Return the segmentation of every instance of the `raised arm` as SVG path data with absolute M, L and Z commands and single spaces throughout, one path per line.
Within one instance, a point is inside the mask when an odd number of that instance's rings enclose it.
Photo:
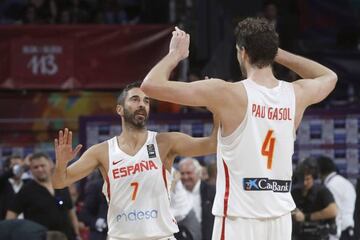
M 170 144 L 169 154 L 171 155 L 171 159 L 176 156 L 191 157 L 207 155 L 212 154 L 216 152 L 217 142 L 217 135 L 220 122 L 218 118 L 214 114 L 213 121 L 214 126 L 211 135 L 204 137 L 193 137 L 183 133 L 175 132 L 167 133 L 163 133 L 164 140 Z
M 321 101 L 325 98 L 332 92 L 335 87 L 337 80 L 337 76 L 335 72 L 324 66 L 316 62 L 294 54 L 288 52 L 281 49 L 279 49 L 275 61 L 280 64 L 288 68 L 298 74 L 302 79 L 294 82 L 295 91 L 299 93 L 297 97 L 297 101 L 302 103 L 305 108 L 310 105 Z
M 56 162 L 54 172 L 52 178 L 52 182 L 55 189 L 61 189 L 68 186 L 73 183 L 90 174 L 98 165 L 97 154 L 99 146 L 100 145 L 96 145 L 89 149 L 81 156 L 79 160 L 67 167 L 69 161 L 75 158 L 82 146 L 78 145 L 74 150 L 72 147 L 72 132 L 66 128 L 64 131 L 60 130 L 59 133 L 59 138 L 55 140 L 55 148 Z
M 225 86 L 225 82 L 218 79 L 211 79 L 198 81 L 189 83 L 181 82 L 169 81 L 170 74 L 180 61 L 188 57 L 189 53 L 189 48 L 190 36 L 176 27 L 170 43 L 169 52 L 158 64 L 153 67 L 144 80 L 141 86 L 141 88 L 149 97 L 160 100 L 190 106 L 205 106 L 212 112 L 224 97 L 220 94 Z

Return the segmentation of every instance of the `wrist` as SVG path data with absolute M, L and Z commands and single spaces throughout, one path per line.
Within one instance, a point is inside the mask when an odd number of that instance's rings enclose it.
M 168 54 L 169 57 L 175 61 L 176 61 L 176 64 L 182 60 L 181 55 L 178 51 L 174 50 L 170 50 Z

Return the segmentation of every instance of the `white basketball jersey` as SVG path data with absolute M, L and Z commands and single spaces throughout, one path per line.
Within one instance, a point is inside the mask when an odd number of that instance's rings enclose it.
M 217 161 L 218 173 L 216 186 L 217 190 L 213 210 L 213 214 L 217 216 L 230 216 L 248 218 L 268 218 L 281 216 L 296 208 L 290 192 L 292 175 L 292 155 L 294 150 L 295 130 L 294 122 L 295 114 L 295 93 L 291 83 L 280 81 L 277 87 L 270 89 L 257 84 L 248 78 L 242 82 L 246 90 L 248 100 L 248 104 L 244 120 L 236 130 L 228 136 L 222 138 L 220 128 L 218 135 Z
M 109 204 L 107 220 L 108 222 L 108 234 L 111 239 L 139 239 L 143 240 L 158 239 L 169 236 L 178 231 L 177 224 L 170 211 L 169 187 L 170 185 L 170 174 L 165 168 L 161 161 L 156 140 L 156 132 L 148 131 L 148 136 L 144 145 L 134 156 L 130 156 L 120 149 L 116 137 L 108 140 L 109 152 L 109 170 L 104 190 Z

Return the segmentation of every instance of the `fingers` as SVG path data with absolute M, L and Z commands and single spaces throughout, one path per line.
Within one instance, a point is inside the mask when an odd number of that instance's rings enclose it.
M 78 144 L 74 150 L 73 155 L 74 153 L 74 157 L 78 154 L 82 147 L 82 146 L 80 143 L 79 146 Z
M 61 129 L 59 132 L 59 145 L 62 145 L 64 141 L 63 140 L 63 132 Z
M 72 146 L 72 131 L 69 131 L 68 142 L 69 145 Z
M 63 143 L 66 144 L 68 143 L 68 136 L 69 132 L 68 128 L 65 128 L 64 132 L 64 136 Z
M 57 146 L 60 145 L 67 144 L 72 145 L 72 131 L 68 131 L 70 130 L 67 128 L 65 128 L 64 131 L 62 130 L 59 131 L 59 137 L 60 138 L 56 139 Z
M 57 149 L 59 144 L 58 140 L 59 139 L 55 138 L 54 143 L 55 149 Z
M 180 29 L 176 26 L 175 28 L 176 36 L 184 38 L 187 38 L 188 33 L 187 35 L 186 32 Z

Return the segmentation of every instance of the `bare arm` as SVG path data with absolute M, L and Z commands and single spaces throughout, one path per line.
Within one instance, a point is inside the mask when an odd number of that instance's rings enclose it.
M 221 103 L 224 97 L 220 93 L 225 84 L 225 81 L 213 79 L 198 81 L 190 83 L 169 81 L 170 74 L 180 61 L 188 57 L 189 51 L 189 43 L 190 39 L 189 35 L 178 29 L 173 32 L 173 36 L 171 40 L 169 52 L 158 64 L 153 67 L 144 80 L 140 88 L 149 96 L 156 99 L 175 103 L 183 105 L 194 106 L 206 106 L 209 110 L 214 112 L 214 108 Z
M 17 218 L 18 214 L 10 210 L 8 210 L 6 214 L 6 220 L 10 220 L 15 219 Z
M 61 189 L 71 184 L 88 175 L 98 166 L 97 153 L 97 148 L 99 147 L 94 146 L 86 151 L 76 162 L 67 167 L 68 162 L 74 158 L 80 150 L 82 146 L 78 145 L 73 151 L 72 146 L 72 132 L 65 128 L 64 132 L 59 130 L 59 138 L 55 140 L 55 146 L 56 162 L 54 172 L 52 178 L 52 182 L 55 189 Z
M 294 83 L 295 88 L 299 90 L 300 96 L 298 96 L 297 101 L 301 103 L 305 108 L 310 105 L 321 101 L 325 98 L 332 92 L 335 87 L 337 80 L 337 76 L 335 72 L 324 66 L 316 62 L 294 54 L 288 52 L 281 49 L 279 49 L 275 61 L 280 64 L 288 68 L 296 73 L 304 79 L 299 80 Z
M 330 203 L 327 207 L 321 210 L 310 214 L 310 220 L 315 221 L 328 219 L 335 218 L 337 214 L 337 207 L 335 203 Z
M 206 137 L 192 137 L 188 135 L 181 133 L 169 133 L 169 140 L 172 144 L 171 152 L 177 156 L 192 157 L 197 156 L 208 155 L 216 152 L 217 142 L 217 135 L 219 126 L 219 122 L 218 118 L 214 114 L 213 120 L 214 126 L 211 135 Z

